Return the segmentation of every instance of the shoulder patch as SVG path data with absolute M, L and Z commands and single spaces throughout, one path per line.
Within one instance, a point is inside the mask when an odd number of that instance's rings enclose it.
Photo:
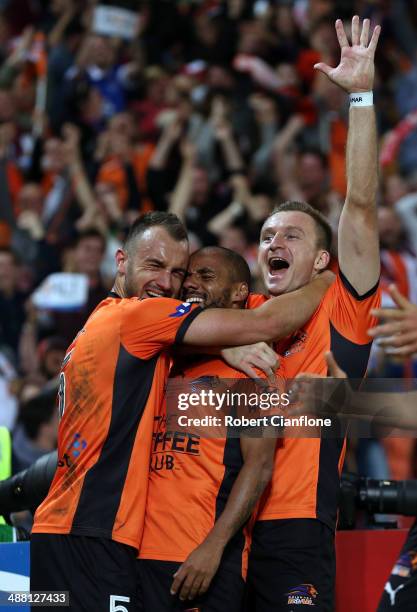
M 175 312 L 170 314 L 169 317 L 173 317 L 172 318 L 184 316 L 184 315 L 189 313 L 193 304 L 185 302 L 177 306 Z

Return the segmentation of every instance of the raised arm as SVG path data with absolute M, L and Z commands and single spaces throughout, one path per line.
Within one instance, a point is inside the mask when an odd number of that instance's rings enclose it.
M 189 140 L 185 140 L 181 143 L 182 163 L 179 177 L 176 184 L 170 199 L 169 212 L 177 215 L 182 222 L 185 222 L 186 211 L 190 204 L 192 198 L 193 188 L 193 174 L 196 152 L 193 144 Z
M 372 91 L 374 79 L 374 56 L 380 32 L 380 26 L 376 26 L 368 45 L 370 22 L 365 18 L 361 29 L 358 15 L 352 18 L 352 45 L 349 45 L 341 19 L 336 21 L 336 30 L 341 50 L 341 60 L 337 67 L 333 68 L 323 63 L 316 64 L 315 68 L 323 72 L 332 81 L 350 94 L 357 94 L 351 102 L 347 150 L 347 194 L 339 225 L 338 242 L 338 251 L 340 268 L 358 294 L 362 295 L 374 287 L 378 280 L 380 271 L 379 245 L 376 214 L 376 197 L 378 176 L 377 167 L 377 139 L 374 107 L 371 100 L 368 106 L 357 104 L 367 104 L 364 93 Z
M 179 139 L 183 129 L 183 124 L 176 116 L 164 129 L 158 142 L 150 162 L 149 167 L 154 170 L 164 170 L 168 161 L 170 155 L 175 144 Z
M 65 124 L 63 127 L 64 145 L 64 149 L 66 157 L 68 171 L 71 178 L 74 193 L 83 212 L 92 210 L 92 215 L 97 214 L 97 208 L 95 195 L 86 173 L 82 158 L 80 147 L 80 130 L 73 124 Z
M 274 171 L 279 183 L 281 196 L 283 200 L 297 200 L 301 201 L 305 198 L 298 184 L 296 174 L 296 158 L 294 148 L 295 138 L 303 128 L 305 124 L 301 115 L 296 114 L 291 117 L 284 128 L 277 133 L 273 147 L 273 159 Z
M 301 327 L 313 314 L 319 305 L 325 293 L 334 280 L 333 274 L 326 271 L 314 279 L 311 283 L 296 291 L 273 298 L 258 308 L 245 310 L 223 309 L 208 309 L 195 318 L 189 326 L 183 338 L 183 343 L 191 345 L 216 346 L 236 346 L 264 341 L 273 341 L 287 336 Z

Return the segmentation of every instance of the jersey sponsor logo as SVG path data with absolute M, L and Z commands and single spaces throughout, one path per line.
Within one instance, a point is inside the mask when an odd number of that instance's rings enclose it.
M 211 376 L 207 375 L 205 376 L 201 376 L 198 378 L 191 381 L 190 385 L 192 392 L 196 392 L 200 389 L 206 389 L 207 387 L 214 388 L 218 387 L 220 384 L 220 380 L 218 376 Z
M 413 550 L 410 550 L 400 556 L 393 568 L 392 575 L 396 575 L 402 577 L 408 577 L 417 570 L 417 552 Z
M 78 458 L 83 451 L 88 445 L 86 441 L 82 438 L 80 433 L 75 433 L 74 437 L 71 443 L 62 457 L 58 461 L 58 467 L 71 467 L 73 464 L 73 460 Z
M 64 453 L 64 454 L 61 459 L 60 457 L 58 460 L 58 464 L 57 462 L 58 467 L 65 467 L 70 468 L 72 464 L 70 456 L 68 453 Z
M 81 438 L 81 434 L 79 433 L 75 433 L 73 441 L 71 447 L 70 445 L 70 449 L 72 449 L 71 453 L 74 458 L 77 458 L 81 453 L 87 446 L 87 442 L 83 439 Z
M 314 600 L 317 598 L 318 592 L 312 584 L 306 583 L 307 584 L 302 584 L 290 590 L 286 595 L 288 598 L 287 605 L 306 605 L 315 606 Z
M 286 357 L 300 352 L 304 349 L 307 338 L 307 333 L 303 331 L 298 331 L 293 337 L 290 346 L 284 351 L 283 356 Z
M 150 471 L 170 470 L 177 469 L 176 454 L 182 455 L 186 454 L 196 456 L 200 455 L 200 436 L 182 431 L 166 430 L 167 421 L 165 416 L 154 416 L 154 430 L 152 436 L 152 446 Z
M 182 317 L 183 316 L 189 313 L 192 307 L 192 304 L 190 303 L 185 302 L 177 306 L 175 312 L 170 314 L 169 317 L 174 318 Z

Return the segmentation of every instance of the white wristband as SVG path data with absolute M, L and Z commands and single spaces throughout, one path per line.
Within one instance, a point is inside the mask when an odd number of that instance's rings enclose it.
M 373 106 L 373 91 L 367 91 L 369 92 L 350 93 L 349 97 L 350 99 L 350 106 Z

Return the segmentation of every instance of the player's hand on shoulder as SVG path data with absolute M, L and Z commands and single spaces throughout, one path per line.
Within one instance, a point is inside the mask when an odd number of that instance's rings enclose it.
M 347 374 L 341 368 L 334 357 L 331 351 L 325 353 L 325 357 L 328 369 L 326 377 L 315 373 L 305 372 L 299 373 L 291 384 L 289 393 L 290 397 L 290 405 L 286 412 L 288 416 L 310 415 L 313 416 L 331 416 L 342 414 L 347 403 L 351 403 L 351 390 L 347 380 Z
M 224 548 L 213 541 L 208 537 L 202 544 L 192 551 L 188 557 L 174 575 L 174 579 L 170 591 L 172 595 L 178 595 L 182 601 L 194 599 L 207 591 L 213 578 L 216 573 L 220 563 Z
M 261 370 L 272 384 L 275 379 L 275 372 L 279 366 L 279 355 L 265 342 L 259 342 L 254 344 L 222 349 L 221 354 L 223 359 L 232 367 L 242 372 L 252 379 L 259 379 L 259 373 L 255 370 Z

